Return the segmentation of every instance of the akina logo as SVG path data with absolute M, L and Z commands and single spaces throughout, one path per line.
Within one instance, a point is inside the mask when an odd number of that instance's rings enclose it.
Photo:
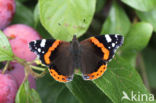
M 147 102 L 154 101 L 154 95 L 152 94 L 143 94 L 139 92 L 141 91 L 136 92 L 132 91 L 128 94 L 124 91 L 122 92 L 123 96 L 121 99 L 123 102 L 123 100 L 134 101 L 138 101 Z

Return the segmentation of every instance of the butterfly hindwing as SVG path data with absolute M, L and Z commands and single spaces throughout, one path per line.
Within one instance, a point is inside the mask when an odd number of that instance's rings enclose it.
M 72 80 L 73 71 L 73 67 L 69 64 L 72 63 L 72 57 L 70 57 L 69 46 L 70 48 L 70 43 L 58 40 L 50 39 L 41 39 L 43 40 L 38 40 L 30 42 L 29 45 L 30 49 L 38 55 L 40 60 L 41 60 L 42 63 L 49 67 L 49 71 L 52 77 L 56 80 L 60 82 L 67 82 Z

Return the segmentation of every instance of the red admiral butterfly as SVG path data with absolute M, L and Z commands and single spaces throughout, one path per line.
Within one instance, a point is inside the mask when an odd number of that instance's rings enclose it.
M 85 80 L 91 80 L 96 79 L 103 75 L 107 68 L 107 63 L 112 59 L 117 48 L 123 44 L 123 36 L 116 34 L 109 34 L 111 35 L 105 34 L 107 35 L 94 36 L 79 42 L 75 35 L 72 41 L 70 42 L 63 41 L 59 40 L 49 39 L 36 40 L 29 43 L 29 46 L 32 52 L 35 52 L 39 57 L 42 63 L 49 67 L 49 71 L 52 77 L 56 80 L 60 82 L 68 82 L 72 80 L 73 79 L 74 69 L 79 68 L 83 74 L 84 81 Z

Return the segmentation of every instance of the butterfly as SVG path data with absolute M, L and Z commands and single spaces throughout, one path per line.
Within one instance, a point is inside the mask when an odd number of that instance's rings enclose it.
M 36 53 L 38 56 L 41 62 L 47 66 L 48 66 L 50 74 L 56 81 L 63 82 L 67 82 L 72 81 L 74 73 L 74 70 L 80 68 L 81 72 L 82 72 L 82 76 L 84 80 L 93 80 L 98 78 L 102 76 L 103 74 L 107 69 L 107 64 L 113 57 L 118 47 L 120 47 L 123 43 L 124 37 L 118 34 L 105 34 L 107 35 L 103 35 L 93 36 L 80 42 L 78 40 L 74 34 L 72 41 L 70 42 L 52 39 L 44 39 L 32 41 L 29 43 L 29 47 L 31 51 Z

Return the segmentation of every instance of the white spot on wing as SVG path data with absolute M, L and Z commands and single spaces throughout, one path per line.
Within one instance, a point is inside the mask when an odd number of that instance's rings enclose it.
M 36 40 L 34 40 L 34 44 L 36 44 Z
M 38 48 L 38 52 L 41 52 L 41 50 L 42 49 Z
M 46 41 L 47 40 L 43 39 L 40 44 L 41 47 L 44 47 L 46 42 Z
M 43 50 L 42 53 L 45 53 Z
M 115 37 L 117 38 L 118 35 L 116 33 Z
M 106 40 L 108 43 L 112 41 L 112 40 L 109 35 L 105 35 L 106 39 Z
M 111 48 L 109 47 L 108 47 L 109 49 Z
M 36 44 L 36 40 L 31 41 L 35 44 L 34 45 Z
M 115 43 L 112 43 L 112 47 L 115 47 Z

